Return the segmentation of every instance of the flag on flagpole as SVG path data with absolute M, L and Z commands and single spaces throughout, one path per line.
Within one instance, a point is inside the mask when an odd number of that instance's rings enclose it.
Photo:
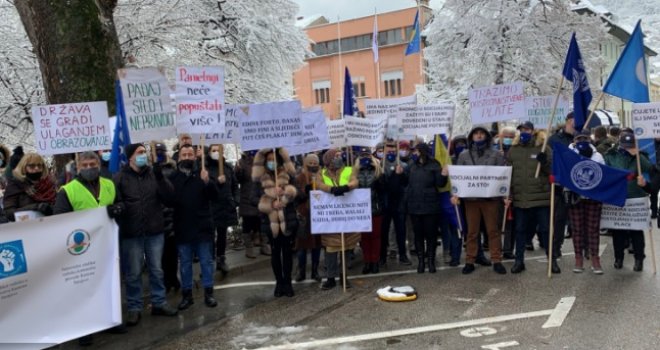
M 375 14 L 374 19 L 374 25 L 372 39 L 372 49 L 374 58 L 374 62 L 378 62 L 379 58 L 378 33 L 377 14 Z
M 589 112 L 588 108 L 592 100 L 592 96 L 589 85 L 586 72 L 577 41 L 575 33 L 573 33 L 567 54 L 563 70 L 563 76 L 573 83 L 573 111 L 576 130 L 581 131 L 588 116 Z
M 344 88 L 343 111 L 343 116 L 357 116 L 358 112 L 357 102 L 354 91 L 353 86 L 352 80 L 348 69 L 346 66 L 345 71 Z
M 434 142 L 434 157 L 443 167 L 446 165 L 451 165 L 451 158 L 448 151 L 446 144 L 446 137 L 443 133 L 443 135 L 435 135 Z M 447 183 L 444 187 L 440 188 L 440 191 L 447 191 L 451 190 L 451 184 L 448 180 Z
M 647 79 L 647 72 L 644 52 L 643 35 L 641 28 L 641 19 L 637 24 L 623 51 L 609 77 L 603 89 L 603 92 L 637 103 L 642 103 L 649 102 L 649 95 Z
M 419 15 L 419 11 L 418 9 L 414 20 L 413 29 L 411 33 L 410 40 L 406 48 L 405 54 L 406 56 L 412 54 L 420 52 L 421 42 L 420 36 Z
M 127 163 L 126 156 L 124 152 L 124 147 L 130 144 L 130 135 L 129 135 L 123 101 L 121 86 L 119 81 L 115 81 L 116 107 L 116 122 L 109 166 L 109 172 L 114 173 L 119 172 L 121 165 Z

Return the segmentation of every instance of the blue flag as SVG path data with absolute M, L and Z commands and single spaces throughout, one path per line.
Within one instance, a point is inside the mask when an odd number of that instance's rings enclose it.
M 124 108 L 122 92 L 120 82 L 116 80 L 115 84 L 116 104 L 116 123 L 115 127 L 110 161 L 109 164 L 109 170 L 111 173 L 115 173 L 119 171 L 122 164 L 128 163 L 124 151 L 124 147 L 130 144 L 130 136 L 128 130 L 126 117 Z
M 406 48 L 405 54 L 406 56 L 412 54 L 420 52 L 421 42 L 420 36 L 419 15 L 419 11 L 417 11 L 416 15 L 414 20 L 413 29 L 411 33 L 410 40 Z
M 611 95 L 637 103 L 644 103 L 649 102 L 649 94 L 647 80 L 647 72 L 644 52 L 643 35 L 641 29 L 641 19 L 637 24 L 628 42 L 602 90 Z
M 622 207 L 625 205 L 627 194 L 627 183 L 630 173 L 626 171 L 610 167 L 581 156 L 560 143 L 555 142 L 552 146 L 553 155 L 552 170 L 555 182 L 580 195 L 594 200 Z
M 348 69 L 346 66 L 345 71 L 344 98 L 343 101 L 343 116 L 356 116 L 358 112 L 357 102 L 354 91 L 351 77 Z
M 573 33 L 567 54 L 562 74 L 565 78 L 573 83 L 573 111 L 576 131 L 581 131 L 588 116 L 588 109 L 592 100 L 592 96 L 589 85 L 586 72 L 579 48 L 576 39 L 575 33 Z

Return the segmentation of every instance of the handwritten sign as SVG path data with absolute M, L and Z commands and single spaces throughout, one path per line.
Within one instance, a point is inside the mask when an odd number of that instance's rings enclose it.
M 316 109 L 312 110 L 304 110 L 302 115 L 303 129 L 303 143 L 298 146 L 290 146 L 288 149 L 290 155 L 299 155 L 330 148 L 330 144 L 325 115 L 322 109 Z
M 36 140 L 35 145 L 38 153 L 42 155 L 50 155 L 110 149 L 112 145 L 107 106 L 107 102 L 92 102 L 37 106 L 31 108 Z
M 371 193 L 369 189 L 356 189 L 346 193 L 342 196 L 335 196 L 331 194 L 320 191 L 310 191 L 311 232 L 314 234 L 350 232 L 372 232 L 372 226 Z
M 249 112 L 249 105 L 224 105 L 224 115 L 225 127 L 223 132 L 209 133 L 204 134 L 205 142 L 206 145 L 217 144 L 236 144 L 240 143 L 240 139 L 239 120 L 247 117 L 247 113 Z M 191 134 L 193 141 L 193 145 L 198 145 L 200 141 L 200 134 Z
M 530 121 L 538 128 L 546 128 L 551 119 L 554 102 L 557 96 L 534 96 L 525 98 L 526 114 L 518 119 L 519 122 Z M 565 122 L 565 117 L 570 111 L 570 106 L 569 101 L 565 96 L 560 96 L 557 105 L 554 117 L 553 126 L 556 126 Z
M 359 146 L 374 147 L 379 143 L 383 142 L 385 129 L 387 121 L 386 116 L 379 116 L 381 117 L 369 118 L 369 119 L 353 117 L 344 117 L 346 132 L 346 143 L 350 146 Z
M 175 94 L 177 122 L 177 132 L 182 133 L 219 133 L 224 132 L 224 119 L 225 115 L 223 111 L 224 101 L 224 67 L 177 67 L 176 72 L 176 89 Z
M 365 99 L 365 114 L 366 118 L 372 118 L 394 114 L 398 112 L 398 107 L 405 105 L 413 105 L 417 104 L 416 95 L 406 96 L 407 97 L 384 99 Z
M 468 94 L 469 100 L 472 124 L 484 124 L 492 122 L 517 119 L 525 116 L 525 99 L 523 86 L 523 82 L 515 82 L 510 84 L 498 85 L 473 89 L 470 89 Z
M 638 139 L 655 138 L 660 138 L 660 102 L 655 102 L 653 103 L 634 103 L 632 109 L 632 122 L 635 134 Z
M 439 104 L 435 105 L 425 105 L 403 106 L 398 107 L 399 111 L 397 115 L 397 125 L 399 134 L 410 135 L 425 135 L 448 134 L 452 124 L 455 108 L 453 104 Z
M 303 138 L 303 124 L 301 119 L 302 109 L 299 101 L 289 101 L 285 102 L 279 102 L 250 105 L 248 117 L 239 119 L 239 125 L 241 142 L 241 150 L 246 151 L 266 148 L 287 147 L 294 146 L 302 144 Z
M 331 148 L 340 148 L 346 146 L 346 138 L 345 121 L 342 119 L 338 119 L 336 120 L 328 120 L 326 123 L 328 130 L 330 145 Z

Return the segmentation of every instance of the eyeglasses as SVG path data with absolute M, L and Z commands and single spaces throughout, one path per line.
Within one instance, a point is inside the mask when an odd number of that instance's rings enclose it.
M 42 164 L 27 164 L 26 167 L 28 168 L 37 169 L 41 169 L 45 166 Z

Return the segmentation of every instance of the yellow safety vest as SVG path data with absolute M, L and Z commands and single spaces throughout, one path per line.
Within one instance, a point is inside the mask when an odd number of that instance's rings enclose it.
M 325 185 L 331 186 L 341 186 L 348 185 L 350 181 L 352 173 L 352 167 L 344 167 L 340 173 L 339 180 L 339 184 L 335 183 L 334 179 L 330 177 L 327 173 L 327 169 L 323 169 L 322 174 L 323 181 Z
M 106 206 L 113 204 L 115 199 L 115 187 L 112 181 L 102 177 L 99 177 L 100 185 L 99 198 L 94 198 L 93 194 L 80 182 L 76 178 L 61 188 L 66 192 L 66 194 L 68 199 L 74 211 L 78 211 L 83 210 Z

